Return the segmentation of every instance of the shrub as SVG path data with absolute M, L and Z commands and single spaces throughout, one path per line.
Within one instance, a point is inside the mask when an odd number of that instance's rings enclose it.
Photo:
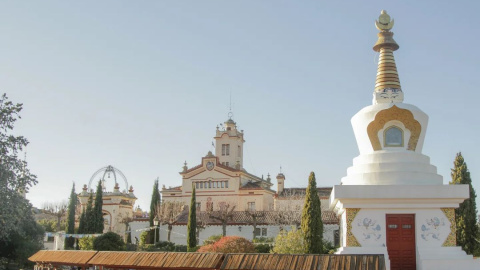
M 272 243 L 274 242 L 274 238 L 272 237 L 260 237 L 253 239 L 252 242 L 255 243 Z
M 197 252 L 208 252 L 229 253 L 255 253 L 255 247 L 252 242 L 242 237 L 236 236 L 227 236 L 222 238 L 213 244 L 202 246 Z
M 174 250 L 176 252 L 187 252 L 187 245 L 175 245 Z M 194 252 L 196 251 L 192 251 L 190 252 Z
M 273 249 L 271 251 L 272 253 L 287 254 L 302 254 L 306 252 L 303 234 L 301 230 L 297 230 L 293 226 L 290 232 L 282 231 L 277 235 Z
M 78 244 L 80 248 L 80 250 L 93 250 L 93 245 L 94 237 L 84 237 L 79 239 Z
M 93 244 L 93 248 L 94 250 L 103 251 L 121 251 L 125 250 L 125 244 L 122 238 L 117 234 L 113 232 L 108 232 L 94 239 Z
M 269 244 L 258 244 L 256 245 L 255 246 L 255 252 L 258 253 L 270 253 L 271 247 Z
M 175 249 L 175 244 L 171 242 L 167 241 L 159 241 L 154 245 L 158 250 L 159 251 L 174 251 Z
M 323 248 L 324 254 L 334 254 L 335 250 L 336 252 L 336 248 L 331 242 L 327 241 L 324 241 L 323 244 Z

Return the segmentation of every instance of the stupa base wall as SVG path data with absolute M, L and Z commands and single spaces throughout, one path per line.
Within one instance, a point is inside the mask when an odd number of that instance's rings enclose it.
M 468 195 L 468 185 L 440 185 L 436 186 L 414 185 L 381 186 L 363 185 L 340 185 L 333 188 L 331 196 L 331 208 L 335 210 L 341 219 L 341 247 L 336 253 L 341 254 L 384 254 L 388 269 L 391 264 L 401 261 L 409 261 L 416 265 L 416 269 L 480 269 L 480 260 L 474 260 L 472 256 L 467 255 L 460 247 L 456 247 L 455 214 L 454 210 Z

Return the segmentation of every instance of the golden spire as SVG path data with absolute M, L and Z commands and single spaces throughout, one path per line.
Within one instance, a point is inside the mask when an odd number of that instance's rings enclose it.
M 374 96 L 374 103 L 397 102 L 403 102 L 403 96 L 394 57 L 393 52 L 399 48 L 399 46 L 393 38 L 393 32 L 390 32 L 394 24 L 394 20 L 390 18 L 386 11 L 382 10 L 378 20 L 375 22 L 376 28 L 380 31 L 378 34 L 378 39 L 373 48 L 373 50 L 380 53 L 379 58 L 376 78 Z

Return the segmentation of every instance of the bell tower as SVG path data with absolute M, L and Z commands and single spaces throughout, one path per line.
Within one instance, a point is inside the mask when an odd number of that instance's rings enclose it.
M 219 159 L 220 164 L 239 170 L 243 168 L 243 143 L 245 142 L 243 130 L 239 131 L 237 128 L 236 122 L 231 119 L 233 115 L 230 111 L 228 120 L 224 122 L 223 129 L 217 126 L 216 135 L 214 138 L 216 142 L 215 147 L 215 154 Z

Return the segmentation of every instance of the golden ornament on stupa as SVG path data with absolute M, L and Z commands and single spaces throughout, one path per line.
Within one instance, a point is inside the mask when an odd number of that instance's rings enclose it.
M 374 51 L 379 52 L 379 57 L 376 80 L 375 87 L 375 92 L 385 92 L 386 90 L 401 91 L 401 88 L 393 52 L 400 48 L 393 38 L 393 32 L 389 31 L 393 28 L 394 22 L 390 17 L 385 10 L 382 10 L 378 20 L 375 21 L 376 28 L 381 31 L 378 34 L 378 39 L 373 48 Z

